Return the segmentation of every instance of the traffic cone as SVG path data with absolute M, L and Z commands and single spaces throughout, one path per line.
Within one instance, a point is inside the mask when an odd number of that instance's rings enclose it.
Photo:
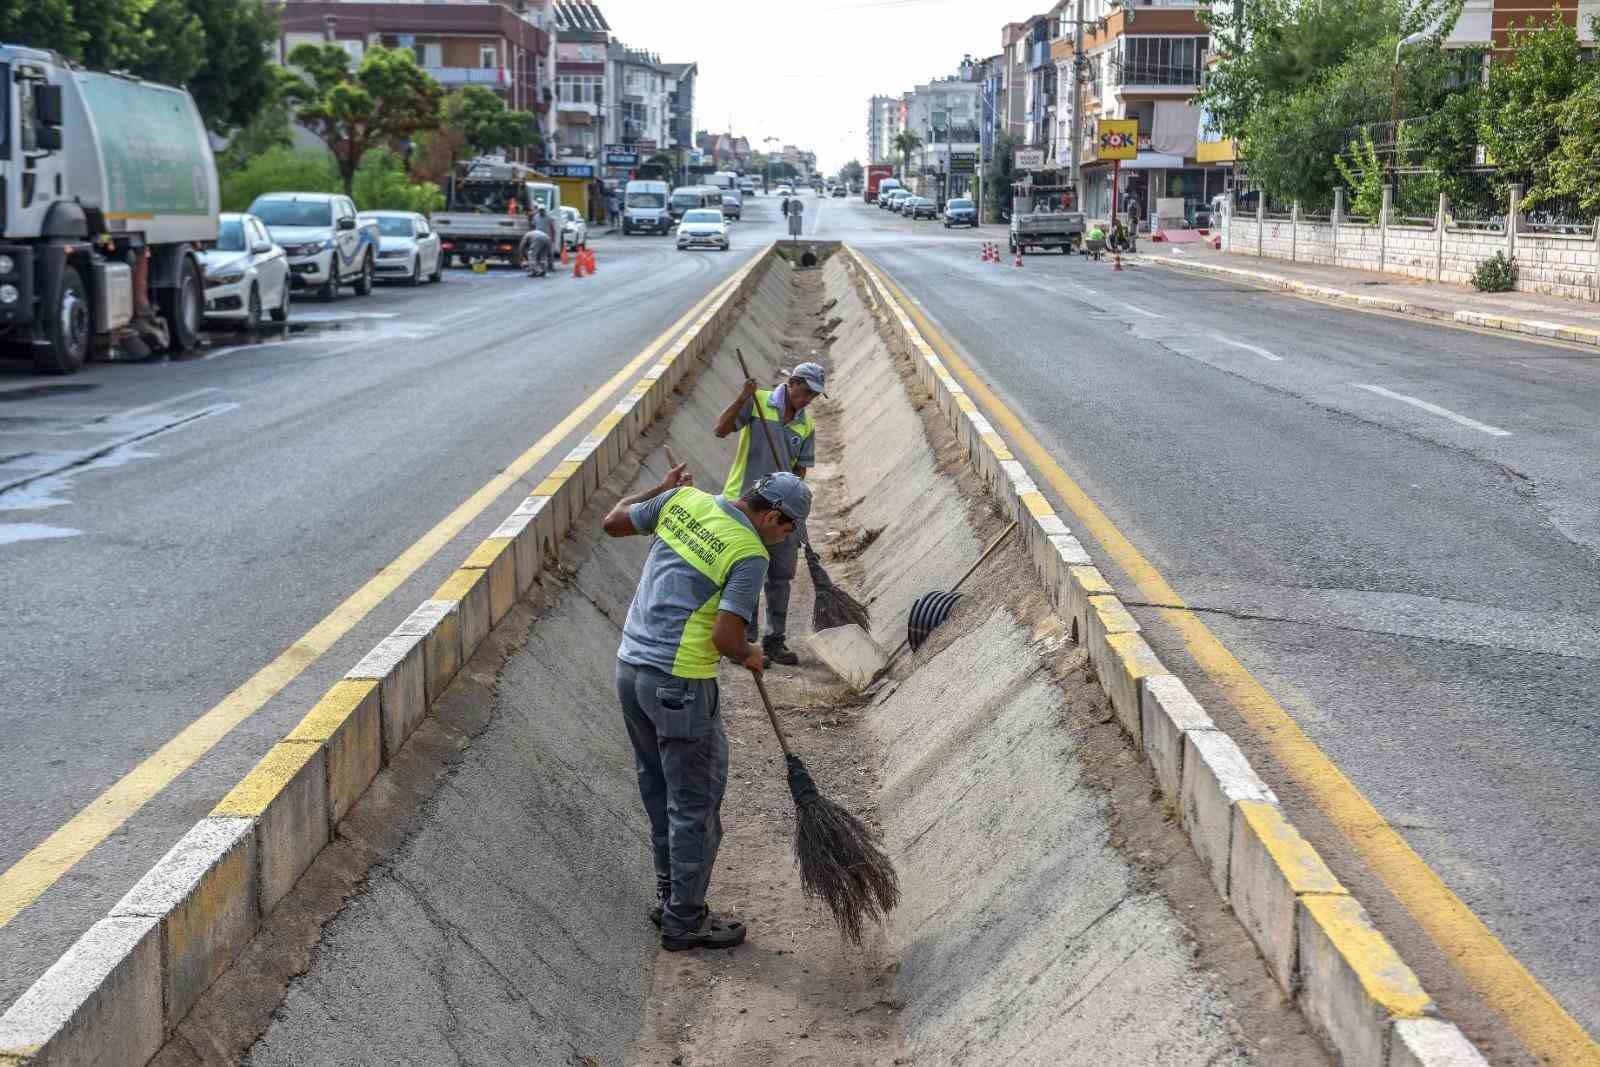
M 569 264 L 568 247 L 564 240 L 561 244 L 560 260 L 561 266 L 566 266 Z
M 1013 264 L 1013 268 L 1021 268 L 1023 265 L 1023 254 L 1020 248 L 1019 248 L 1016 253 Z
M 584 277 L 583 260 L 580 256 L 572 258 L 572 274 L 574 278 L 580 278 Z
M 586 249 L 583 252 L 586 259 L 588 273 L 592 275 L 597 272 L 597 264 L 595 255 L 592 250 Z

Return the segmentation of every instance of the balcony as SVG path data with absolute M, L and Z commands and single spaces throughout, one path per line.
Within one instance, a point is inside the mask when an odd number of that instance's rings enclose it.
M 514 82 L 509 72 L 502 68 L 487 68 L 427 66 L 422 69 L 442 85 L 449 87 L 469 85 L 479 85 L 502 89 L 509 88 Z

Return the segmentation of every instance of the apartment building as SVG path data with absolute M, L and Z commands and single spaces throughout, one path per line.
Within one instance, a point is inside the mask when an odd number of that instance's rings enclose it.
M 877 95 L 870 98 L 866 132 L 866 161 L 870 163 L 893 163 L 898 161 L 898 153 L 894 146 L 895 140 L 902 128 L 902 102 L 899 96 Z
M 913 154 L 910 178 L 921 193 L 936 198 L 941 204 L 951 196 L 964 195 L 974 183 L 980 149 L 979 117 L 982 85 L 973 78 L 975 71 L 969 59 L 962 73 L 917 86 L 910 97 L 906 126 L 921 138 L 921 147 Z
M 301 43 L 337 42 L 357 61 L 373 46 L 411 49 L 421 66 L 447 89 L 479 84 L 498 93 L 510 108 L 533 112 L 539 119 L 541 133 L 548 141 L 553 137 L 552 109 L 556 46 L 553 0 L 507 0 L 492 3 L 446 0 L 419 2 L 360 2 L 356 0 L 285 0 L 279 14 L 278 62 L 286 64 L 289 53 Z M 524 152 L 517 154 L 527 162 L 535 153 Z
M 610 41 L 610 27 L 598 5 L 584 0 L 556 0 L 555 9 L 558 36 L 556 76 L 556 132 L 552 155 L 564 164 L 595 163 L 604 144 L 605 109 L 611 99 L 607 89 L 607 52 Z
M 1207 59 L 1209 35 L 1199 18 L 1200 4 L 1183 0 L 1083 0 L 1084 26 L 1082 63 L 1074 55 L 1070 8 L 1059 15 L 1060 29 L 1051 51 L 1064 90 L 1056 118 L 1057 162 L 1065 166 L 1070 158 L 1070 133 L 1075 94 L 1083 109 L 1083 206 L 1091 216 L 1108 217 L 1113 207 L 1112 164 L 1096 157 L 1097 121 L 1104 118 L 1138 119 L 1138 158 L 1121 162 L 1122 186 L 1115 198 L 1119 210 L 1129 196 L 1137 204 L 1142 221 L 1151 223 L 1164 211 L 1167 217 L 1191 215 L 1224 189 L 1229 169 L 1224 159 L 1202 158 L 1199 143 L 1200 114 L 1193 98 L 1198 93 Z M 1072 93 L 1074 71 L 1078 74 L 1078 93 Z
M 698 73 L 697 62 L 666 64 L 670 81 L 669 102 L 670 117 L 669 130 L 670 143 L 673 148 L 692 149 L 695 145 L 694 104 L 695 89 Z M 747 144 L 744 151 L 748 154 Z
M 1008 137 L 1017 145 L 1025 142 L 1025 127 L 1028 56 L 1027 42 L 1029 27 L 1027 22 L 1005 24 L 1001 32 L 1004 92 L 1000 99 L 1000 121 Z

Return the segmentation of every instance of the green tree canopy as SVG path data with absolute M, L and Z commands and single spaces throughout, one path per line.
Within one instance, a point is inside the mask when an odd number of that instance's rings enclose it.
M 285 92 L 298 122 L 324 142 L 332 153 L 346 193 L 352 193 L 355 174 L 367 152 L 438 126 L 442 118 L 443 88 L 418 66 L 410 49 L 368 48 L 359 66 L 351 72 L 349 53 L 335 44 L 301 44 L 290 53 L 289 62 L 305 73 L 292 81 Z
M 909 175 L 911 153 L 921 147 L 923 143 L 921 138 L 914 130 L 904 129 L 894 138 L 893 147 L 901 154 L 903 164 L 902 177 Z
M 859 183 L 863 180 L 864 172 L 862 165 L 858 160 L 852 159 L 842 166 L 839 173 L 840 178 L 847 183 Z
M 277 37 L 277 18 L 258 0 L 14 0 L 0 4 L 0 40 L 52 49 L 94 70 L 124 70 L 155 82 L 188 86 L 209 129 L 222 134 L 248 124 L 272 98 L 272 66 L 268 46 Z
M 1249 4 L 1225 0 L 1203 0 L 1202 20 L 1211 29 L 1221 60 L 1208 74 L 1199 98 L 1218 131 L 1229 137 L 1244 138 L 1250 117 L 1260 106 L 1280 103 L 1290 96 L 1325 79 L 1329 72 L 1360 52 L 1383 41 L 1393 42 L 1416 31 L 1430 31 L 1442 39 L 1459 15 L 1462 0 L 1422 0 L 1413 4 L 1398 0 L 1253 0 Z
M 1590 80 L 1591 67 L 1583 61 L 1576 29 L 1566 25 L 1556 16 L 1537 26 L 1531 18 L 1524 28 L 1512 30 L 1508 42 L 1515 54 L 1510 60 L 1492 64 L 1484 90 L 1478 133 L 1491 159 L 1507 180 L 1525 184 L 1531 201 L 1548 194 L 1552 163 L 1561 145 L 1565 120 L 1582 118 L 1569 109 L 1572 101 L 1593 97 L 1579 92 Z
M 461 133 L 465 146 L 481 156 L 495 151 L 532 148 L 542 142 L 536 116 L 529 112 L 510 110 L 496 93 L 481 86 L 468 85 L 450 94 L 445 100 L 445 113 L 448 124 Z

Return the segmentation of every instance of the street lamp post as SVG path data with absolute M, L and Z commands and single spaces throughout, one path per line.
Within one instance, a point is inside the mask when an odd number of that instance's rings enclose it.
M 1391 88 L 1391 127 L 1390 131 L 1391 147 L 1388 163 L 1388 169 L 1391 179 L 1398 160 L 1399 143 L 1398 116 L 1399 66 L 1402 49 L 1427 41 L 1431 36 L 1424 32 L 1416 32 L 1397 41 L 1392 69 Z
M 776 137 L 768 136 L 763 139 L 763 142 L 767 147 L 764 170 L 764 193 L 770 191 L 771 161 L 771 150 L 770 145 L 773 143 L 781 143 L 781 139 Z

